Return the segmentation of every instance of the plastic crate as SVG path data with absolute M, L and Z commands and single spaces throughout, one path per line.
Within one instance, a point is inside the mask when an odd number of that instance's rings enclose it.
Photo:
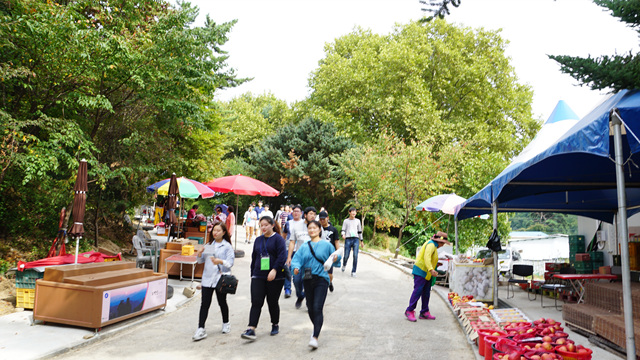
M 29 289 L 35 289 L 36 281 L 38 279 L 42 279 L 44 275 L 44 272 L 40 272 L 33 269 L 27 269 L 23 271 L 16 271 L 16 288 Z
M 603 261 L 604 259 L 604 253 L 599 251 L 593 251 L 589 253 L 592 261 Z
M 34 308 L 35 294 L 35 289 L 16 288 L 16 308 L 32 309 Z
M 584 245 L 585 239 L 586 238 L 582 235 L 569 235 L 569 244 L 571 245 L 580 243 Z
M 591 273 L 591 272 L 593 269 L 593 265 L 591 262 L 583 261 L 576 261 L 574 265 L 574 268 L 575 266 L 577 272 L 580 271 L 589 271 L 586 273 Z
M 584 253 L 585 251 L 585 245 L 583 244 L 570 244 L 569 249 L 572 254 L 580 253 Z

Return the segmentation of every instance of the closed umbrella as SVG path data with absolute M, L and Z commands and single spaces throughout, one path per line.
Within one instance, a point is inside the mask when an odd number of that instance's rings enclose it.
M 170 181 L 167 196 L 168 198 L 166 203 L 167 213 L 167 224 L 169 227 L 169 238 L 170 236 L 173 225 L 178 223 L 178 221 L 175 212 L 177 208 L 177 197 L 179 194 L 179 190 L 176 175 L 177 174 L 173 173 L 170 179 Z
M 84 236 L 84 228 L 83 224 L 84 220 L 86 205 L 87 177 L 87 161 L 83 158 L 80 162 L 76 182 L 74 188 L 75 193 L 74 198 L 72 213 L 73 224 L 68 234 L 76 238 L 76 244 L 75 263 L 78 264 L 79 240 Z
M 232 192 L 237 195 L 236 209 L 236 213 L 239 213 L 238 205 L 239 201 L 239 195 L 249 195 L 253 196 L 258 195 L 270 197 L 278 196 L 280 192 L 272 187 L 256 179 L 238 174 L 238 175 L 222 177 L 205 183 L 203 183 L 214 191 L 224 193 Z M 237 225 L 235 228 L 235 246 L 237 249 Z

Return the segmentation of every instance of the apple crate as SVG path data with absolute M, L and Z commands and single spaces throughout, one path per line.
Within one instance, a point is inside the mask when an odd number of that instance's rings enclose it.
M 16 308 L 32 309 L 34 308 L 35 294 L 35 289 L 16 288 Z
M 38 279 L 42 279 L 44 275 L 44 272 L 38 271 L 34 269 L 27 269 L 23 271 L 16 271 L 16 288 L 27 289 L 35 289 L 36 281 Z
M 591 261 L 591 257 L 589 253 L 576 253 L 575 258 L 576 263 L 577 261 L 586 262 Z

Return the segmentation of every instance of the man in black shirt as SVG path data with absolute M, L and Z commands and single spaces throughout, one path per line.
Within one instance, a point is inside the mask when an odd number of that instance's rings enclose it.
M 337 251 L 340 247 L 339 240 L 340 235 L 336 228 L 332 226 L 329 222 L 328 215 L 326 211 L 321 211 L 319 214 L 319 220 L 323 228 L 322 235 L 322 239 L 330 242 L 334 246 Z M 334 289 L 332 282 L 333 278 L 333 267 L 331 267 L 328 272 L 331 281 L 329 287 L 329 289 L 332 293 Z

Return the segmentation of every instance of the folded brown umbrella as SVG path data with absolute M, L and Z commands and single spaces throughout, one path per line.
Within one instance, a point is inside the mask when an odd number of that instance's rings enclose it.
M 169 213 L 168 222 L 167 220 L 167 225 L 173 225 L 178 223 L 177 216 L 176 218 L 175 211 L 177 208 L 177 198 L 179 191 L 176 174 L 174 172 L 171 177 L 168 191 L 168 195 L 167 209 Z
M 73 224 L 68 234 L 74 237 L 83 237 L 84 231 L 83 223 L 85 214 L 86 206 L 87 176 L 87 161 L 83 159 L 80 162 L 76 182 L 74 188 L 75 193 L 72 213 Z

